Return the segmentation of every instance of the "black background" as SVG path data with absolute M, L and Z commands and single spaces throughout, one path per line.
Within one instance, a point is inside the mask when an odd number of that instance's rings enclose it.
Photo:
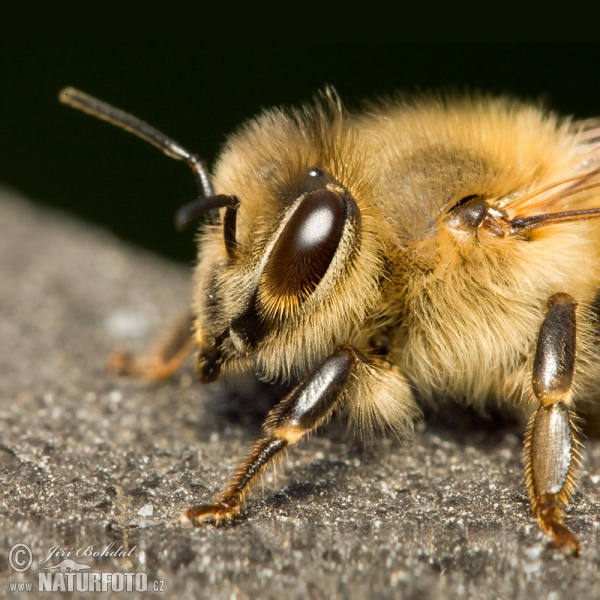
M 390 93 L 396 90 L 475 89 L 542 101 L 557 112 L 584 117 L 600 115 L 600 54 L 598 46 L 387 45 L 381 46 L 325 45 L 252 47 L 187 45 L 175 46 L 42 46 L 3 46 L 1 72 L 3 81 L 0 111 L 0 181 L 38 201 L 67 210 L 107 228 L 126 239 L 176 259 L 190 261 L 194 256 L 193 232 L 178 233 L 173 230 L 173 213 L 178 206 L 195 198 L 195 185 L 187 166 L 166 157 L 155 148 L 115 128 L 57 103 L 58 90 L 70 84 L 139 116 L 182 143 L 185 147 L 212 162 L 225 138 L 238 125 L 267 106 L 302 103 L 327 84 L 334 85 L 348 106 L 356 107 L 361 99 Z

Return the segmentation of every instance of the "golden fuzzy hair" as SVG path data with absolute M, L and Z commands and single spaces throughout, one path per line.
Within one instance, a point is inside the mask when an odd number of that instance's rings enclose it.
M 360 236 L 346 232 L 323 280 L 304 302 L 288 305 L 259 289 L 263 317 L 273 325 L 256 352 L 257 369 L 265 379 L 303 377 L 339 344 L 350 344 L 370 356 L 369 339 L 383 329 L 394 339 L 388 360 L 372 360 L 368 382 L 354 386 L 349 411 L 365 430 L 374 424 L 403 430 L 418 413 L 414 397 L 450 396 L 482 407 L 488 398 L 521 398 L 530 380 L 531 357 L 548 297 L 561 291 L 572 295 L 583 309 L 592 303 L 600 280 L 600 230 L 596 221 L 563 223 L 534 230 L 526 236 L 499 237 L 485 230 L 472 233 L 453 230 L 445 217 L 463 198 L 478 196 L 510 218 L 598 205 L 598 187 L 567 193 L 570 188 L 597 183 L 598 148 L 593 136 L 535 106 L 510 100 L 484 97 L 398 99 L 371 105 L 361 114 L 346 113 L 334 92 L 328 89 L 313 105 L 296 110 L 269 110 L 230 137 L 214 170 L 216 193 L 237 195 L 242 201 L 238 214 L 238 252 L 235 262 L 228 261 L 219 228 L 207 229 L 201 236 L 195 311 L 202 336 L 226 327 L 259 284 L 259 266 L 302 188 L 306 170 L 318 164 L 353 196 L 361 216 Z M 596 326 L 585 310 L 580 310 L 581 355 L 591 355 L 590 331 Z M 218 309 L 206 306 L 210 295 Z
M 223 493 L 212 503 L 188 508 L 181 517 L 197 525 L 206 520 L 229 521 L 241 512 L 250 483 L 281 452 L 325 423 L 336 409 L 345 411 L 363 433 L 385 428 L 404 435 L 419 415 L 418 401 L 450 397 L 483 410 L 491 400 L 531 415 L 525 441 L 526 482 L 533 510 L 541 528 L 566 555 L 578 555 L 580 544 L 563 522 L 564 509 L 575 490 L 580 459 L 576 410 L 598 388 L 600 365 L 597 355 L 600 299 L 600 120 L 563 122 L 535 106 L 486 96 L 400 98 L 371 105 L 361 113 L 346 113 L 333 90 L 326 90 L 313 104 L 300 109 L 267 111 L 230 137 L 211 177 L 200 159 L 145 122 L 70 87 L 62 92 L 61 101 L 125 128 L 192 167 L 203 196 L 177 214 L 182 223 L 207 210 L 210 224 L 201 235 L 194 304 L 198 375 L 203 382 L 213 381 L 229 369 L 254 366 L 263 379 L 302 379 L 268 415 L 262 434 Z M 191 343 L 188 318 L 148 364 L 118 354 L 114 362 L 134 373 L 166 377 L 178 366 Z

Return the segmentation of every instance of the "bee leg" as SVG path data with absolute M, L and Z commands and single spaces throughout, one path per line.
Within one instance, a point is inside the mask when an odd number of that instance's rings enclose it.
M 182 516 L 182 520 L 189 521 L 197 527 L 202 521 L 209 520 L 216 522 L 230 520 L 240 513 L 250 485 L 275 456 L 289 445 L 295 444 L 304 436 L 328 420 L 341 399 L 347 383 L 360 360 L 355 350 L 350 347 L 344 346 L 336 349 L 334 353 L 318 366 L 315 371 L 298 384 L 267 416 L 263 429 L 263 436 L 251 450 L 225 490 L 214 503 L 200 505 L 187 509 Z
M 540 329 L 534 362 L 532 383 L 534 395 L 541 405 L 531 418 L 525 440 L 525 456 L 527 485 L 533 513 L 537 518 L 541 529 L 553 538 L 552 545 L 560 549 L 567 555 L 578 555 L 579 545 L 574 535 L 563 523 L 563 512 L 575 489 L 575 472 L 579 463 L 578 443 L 576 436 L 577 429 L 573 421 L 573 414 L 569 409 L 576 354 L 576 310 L 577 304 L 573 298 L 561 292 L 551 297 L 548 302 L 548 311 Z
M 135 356 L 125 352 L 114 352 L 109 361 L 109 368 L 115 372 L 157 381 L 169 379 L 180 366 L 195 346 L 192 330 L 194 319 L 190 311 L 184 315 L 176 322 L 175 326 L 168 330 L 167 334 L 154 350 L 147 355 Z

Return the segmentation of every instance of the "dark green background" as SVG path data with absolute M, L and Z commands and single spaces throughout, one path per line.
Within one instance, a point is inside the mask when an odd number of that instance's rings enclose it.
M 559 112 L 584 117 L 600 115 L 600 53 L 597 46 L 472 46 L 468 45 L 366 46 L 337 44 L 327 45 L 253 47 L 184 45 L 178 46 L 6 46 L 2 48 L 2 88 L 0 114 L 0 182 L 13 187 L 40 202 L 72 211 L 84 218 L 99 223 L 124 238 L 182 261 L 194 257 L 193 232 L 175 233 L 172 224 L 174 209 L 196 196 L 192 175 L 184 164 L 169 159 L 154 148 L 117 129 L 58 104 L 57 95 L 61 88 L 71 84 L 114 104 L 150 122 L 211 163 L 228 132 L 266 106 L 304 102 L 327 83 L 335 86 L 349 106 L 356 106 L 360 99 L 403 89 L 472 88 L 539 100 Z

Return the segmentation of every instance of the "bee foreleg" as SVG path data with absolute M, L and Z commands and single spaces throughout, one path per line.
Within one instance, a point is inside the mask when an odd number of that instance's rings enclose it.
M 169 379 L 179 367 L 190 353 L 195 345 L 192 329 L 194 318 L 191 312 L 182 316 L 155 348 L 148 355 L 134 356 L 125 352 L 116 352 L 111 356 L 109 366 L 111 370 L 124 374 L 154 380 L 162 380 Z
M 184 511 L 182 517 L 197 526 L 201 521 L 210 520 L 217 522 L 230 520 L 240 512 L 250 485 L 275 456 L 289 445 L 296 443 L 305 435 L 327 421 L 342 398 L 344 390 L 360 359 L 353 348 L 345 346 L 339 348 L 291 391 L 268 415 L 263 428 L 263 436 L 252 449 L 243 462 L 226 489 L 214 503 L 195 506 Z
M 527 485 L 533 511 L 542 530 L 553 539 L 553 545 L 567 554 L 578 555 L 579 545 L 575 537 L 563 523 L 563 512 L 575 489 L 575 472 L 578 465 L 578 443 L 572 414 L 569 409 L 576 354 L 576 301 L 568 295 L 561 293 L 550 297 L 548 311 L 540 329 L 534 362 L 532 383 L 534 394 L 540 405 L 530 420 L 525 443 L 525 454 Z

